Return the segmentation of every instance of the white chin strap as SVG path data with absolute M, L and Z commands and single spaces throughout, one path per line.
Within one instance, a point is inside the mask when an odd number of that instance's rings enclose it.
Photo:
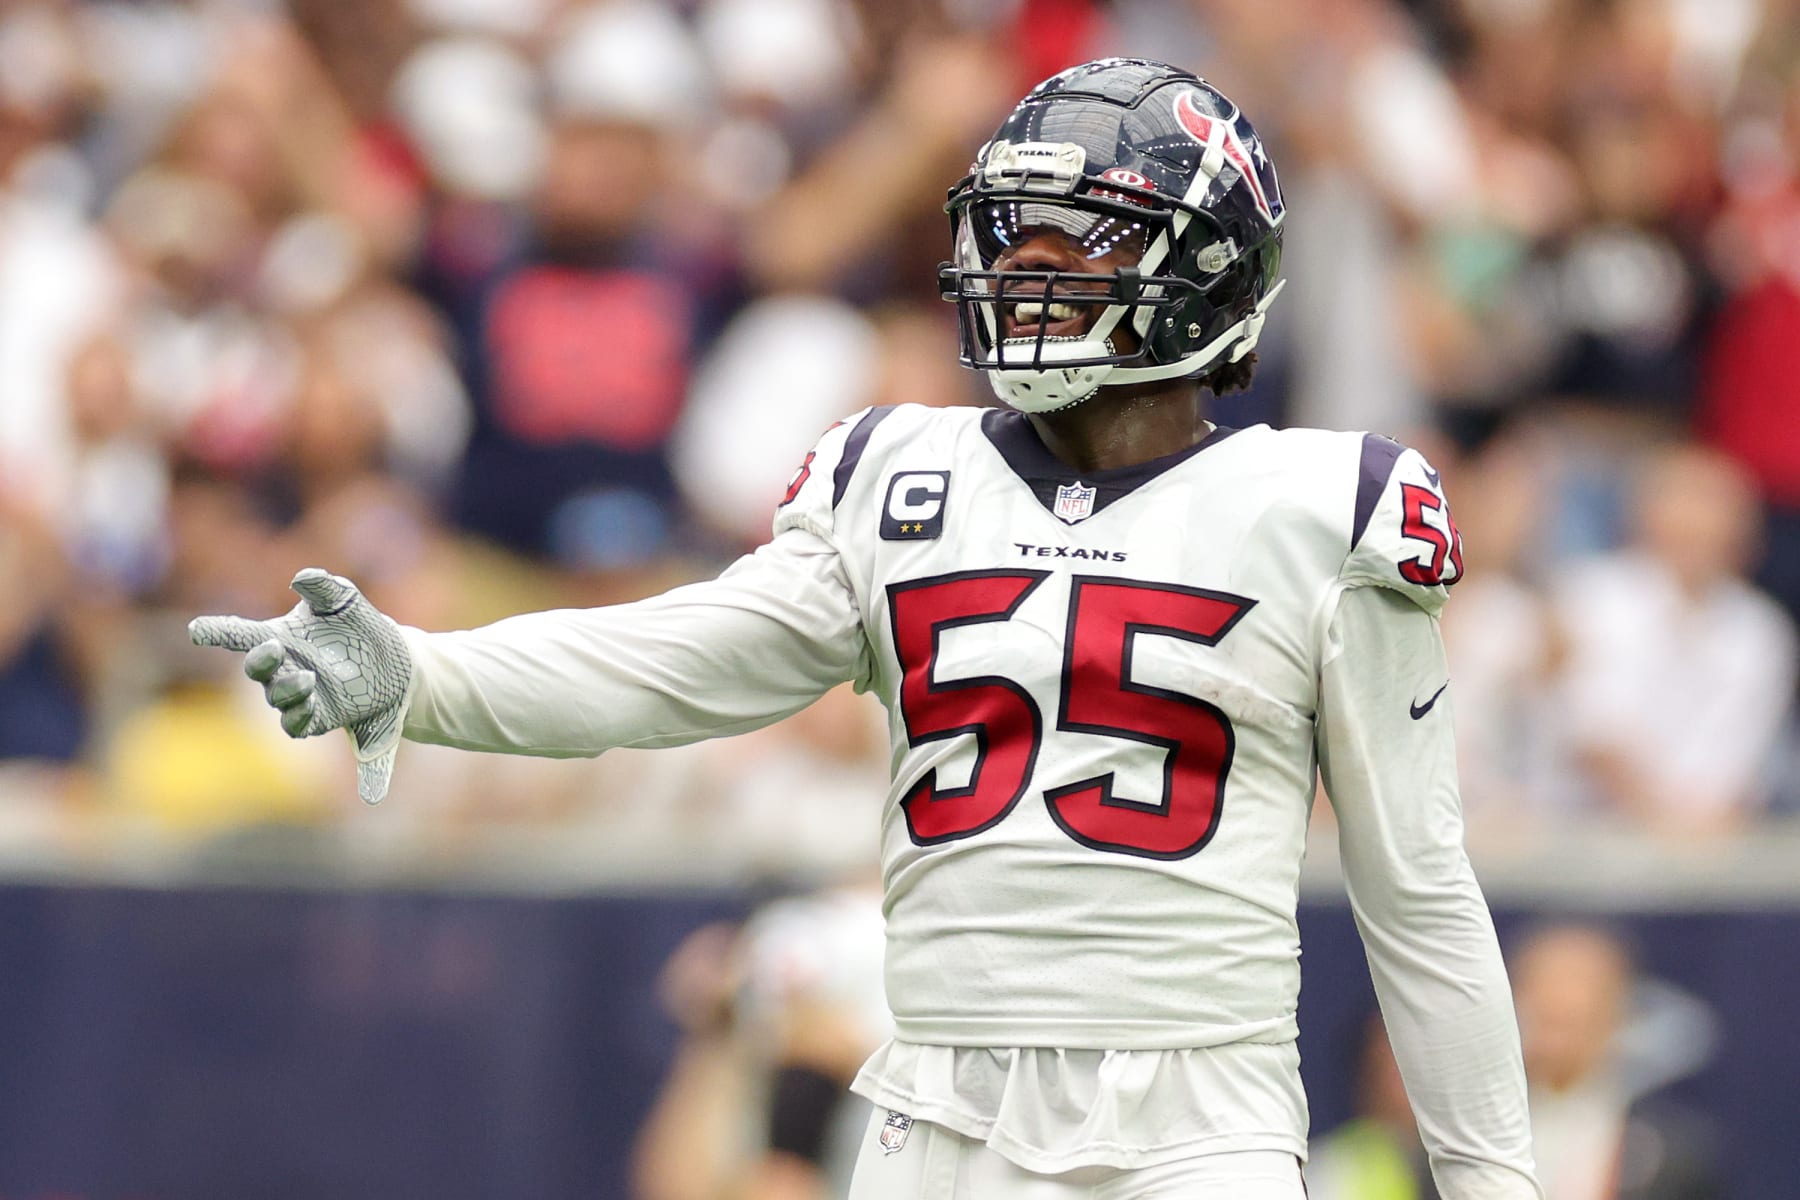
M 1253 350 L 1259 341 L 1270 305 L 1286 284 L 1281 279 L 1246 317 L 1226 329 L 1209 344 L 1172 363 L 1138 367 L 1099 365 L 1058 368 L 1050 366 L 1043 370 L 987 368 L 988 379 L 997 397 L 1015 410 L 1028 413 L 1044 413 L 1070 407 L 1089 398 L 1102 387 L 1168 380 L 1196 374 L 1223 356 L 1235 363 Z M 1047 340 L 1042 348 L 1042 361 L 1050 365 L 1060 359 L 1093 358 L 1116 353 L 1109 335 L 1126 307 L 1113 305 L 1090 332 L 1082 337 L 1057 341 Z M 1028 357 L 1036 352 L 1036 338 L 1019 338 L 997 346 L 995 358 Z

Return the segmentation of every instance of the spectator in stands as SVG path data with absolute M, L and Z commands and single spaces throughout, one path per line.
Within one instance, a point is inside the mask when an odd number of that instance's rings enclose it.
M 19 757 L 69 765 L 82 750 L 88 722 L 83 698 L 61 635 L 59 612 L 72 594 L 70 574 L 53 531 L 24 503 L 9 494 L 4 479 L 0 477 L 0 577 L 8 582 L 0 591 L 0 760 Z
M 1568 571 L 1557 583 L 1555 613 L 1569 645 L 1560 684 L 1565 722 L 1594 801 L 1607 811 L 1671 835 L 1715 834 L 1739 828 L 1759 811 L 1767 796 L 1766 772 L 1795 689 L 1796 636 L 1793 624 L 1780 607 L 1744 579 L 1757 545 L 1759 512 L 1755 491 L 1741 468 L 1714 452 L 1676 444 L 1651 455 L 1636 483 L 1631 546 Z
M 1756 480 L 1769 509 L 1768 539 L 1757 578 L 1800 620 L 1800 419 L 1800 341 L 1793 333 L 1800 325 L 1800 220 L 1800 74 L 1792 69 L 1800 46 L 1789 7 L 1771 5 L 1754 64 L 1726 132 L 1726 207 L 1713 231 L 1714 268 L 1729 294 L 1717 319 L 1706 358 L 1700 429 L 1709 441 L 1744 464 Z
M 241 702 L 228 674 L 157 637 L 162 627 L 148 617 L 135 633 L 140 647 L 108 681 L 108 687 L 136 698 L 107 731 L 97 756 L 104 773 L 109 811 L 133 831 L 146 828 L 198 839 L 262 822 L 317 822 L 335 807 L 324 766 L 330 762 L 329 749 L 269 737 Z M 245 596 L 267 601 L 265 584 L 253 578 L 259 564 L 280 560 L 282 552 L 273 526 L 243 485 L 220 480 L 196 467 L 178 470 L 170 494 L 170 573 L 159 598 L 176 610 L 196 597 Z
M 755 301 L 735 318 L 696 373 L 689 404 L 674 442 L 672 461 L 689 512 L 733 549 L 751 550 L 769 537 L 769 519 L 817 431 L 867 406 L 906 403 L 946 406 L 982 401 L 979 377 L 961 369 L 945 351 L 957 335 L 954 318 L 939 309 L 895 302 L 869 314 L 841 300 L 819 295 L 786 294 Z
M 840 133 L 858 112 L 858 48 L 866 63 L 871 48 L 861 41 L 859 24 L 839 0 L 701 0 L 695 10 L 695 26 L 717 94 L 717 115 L 697 142 L 691 166 L 694 181 L 720 210 L 739 220 L 760 211 L 773 193 L 786 184 L 797 167 Z
M 61 138 L 71 135 L 77 114 L 70 107 L 66 57 L 37 44 L 29 9 L 0 14 L 0 41 L 15 55 L 48 54 L 37 73 L 14 71 L 10 57 L 0 69 L 0 481 L 14 504 L 30 504 L 44 521 L 70 481 L 74 451 L 63 387 L 71 355 L 103 322 L 120 286 L 119 269 L 106 241 L 84 218 L 80 162 Z
M 1711 140 L 1708 116 L 1679 77 L 1681 39 L 1676 5 L 1636 3 L 1598 6 L 1576 11 L 1569 35 L 1575 48 L 1560 87 L 1562 141 L 1576 169 L 1582 198 L 1581 220 L 1544 247 L 1533 292 L 1553 328 L 1554 357 L 1544 392 L 1580 396 L 1641 411 L 1648 403 L 1685 417 L 1696 383 L 1703 284 L 1698 244 L 1717 184 L 1711 156 L 1690 150 Z
M 708 1200 L 725 1194 L 744 1200 L 823 1200 L 844 1194 L 861 1136 L 866 1132 L 868 1104 L 847 1090 L 867 1053 L 892 1031 L 882 980 L 880 890 L 871 878 L 773 902 L 755 913 L 740 932 L 717 926 L 701 929 L 679 948 L 663 973 L 664 1002 L 686 1037 L 640 1140 L 633 1174 L 642 1200 Z
M 1769 510 L 1769 539 L 1758 570 L 1758 580 L 1800 620 L 1800 420 L 1800 340 L 1793 335 L 1800 326 L 1800 261 L 1794 262 L 1792 279 L 1771 275 L 1731 301 L 1717 327 L 1710 357 L 1702 427 L 1710 440 L 1753 472 Z M 1800 191 L 1796 191 L 1788 220 L 1800 222 Z
M 948 184 L 967 171 L 970 153 L 1004 113 L 1015 88 L 1008 45 L 984 30 L 958 28 L 928 0 L 911 8 L 912 26 L 900 29 L 877 19 L 876 8 L 905 9 L 900 5 L 862 5 L 883 72 L 874 91 L 848 128 L 760 206 L 743 225 L 745 267 L 756 284 L 769 291 L 835 291 L 865 302 L 885 296 L 914 299 L 935 297 L 935 264 L 943 258 L 943 196 Z
M 1404 1086 L 1379 1016 L 1372 1016 L 1364 1026 L 1356 1073 L 1356 1116 L 1313 1144 L 1305 1172 L 1307 1194 L 1315 1200 L 1437 1200 L 1437 1193 Z
M 675 807 L 682 820 L 668 834 L 703 851 L 709 846 L 768 875 L 812 879 L 838 877 L 861 870 L 878 857 L 877 832 L 889 774 L 886 716 L 880 705 L 846 685 L 836 688 L 788 720 L 705 750 L 694 748 L 693 794 Z
M 1510 964 L 1531 1097 L 1534 1155 L 1547 1200 L 1713 1200 L 1724 1195 L 1707 1133 L 1683 1111 L 1643 1097 L 1620 1053 L 1620 1038 L 1631 1009 L 1636 970 L 1623 943 L 1602 928 L 1566 924 L 1537 930 L 1518 947 Z
M 150 162 L 131 174 L 105 205 L 106 225 L 130 275 L 119 319 L 144 405 L 184 456 L 240 478 L 279 469 L 302 363 L 294 321 L 322 310 L 345 295 L 367 265 L 354 230 L 335 213 L 341 178 L 347 175 L 352 127 L 327 79 L 297 34 L 281 20 L 265 17 L 220 29 L 221 60 L 190 108 L 180 114 Z
M 1466 544 L 1470 576 L 1457 587 L 1456 604 L 1445 610 L 1444 633 L 1454 684 L 1459 774 L 1470 840 L 1485 847 L 1530 845 L 1562 816 L 1558 776 L 1567 772 L 1550 729 L 1549 694 L 1559 649 L 1549 608 L 1536 580 L 1550 472 L 1549 438 L 1528 422 L 1515 420 L 1489 435 L 1478 448 L 1459 461 L 1432 454 L 1454 482 L 1453 500 Z
M 531 197 L 531 228 L 523 256 L 482 286 L 475 309 L 462 315 L 478 416 L 456 499 L 462 523 L 507 545 L 547 555 L 577 571 L 631 567 L 662 553 L 678 533 L 677 493 L 667 459 L 667 443 L 685 401 L 690 364 L 719 324 L 732 287 L 730 247 L 711 243 L 685 220 L 688 210 L 671 170 L 678 160 L 678 135 L 704 112 L 704 71 L 688 30 L 667 8 L 646 0 L 580 7 L 565 18 L 547 68 L 552 120 L 541 179 Z

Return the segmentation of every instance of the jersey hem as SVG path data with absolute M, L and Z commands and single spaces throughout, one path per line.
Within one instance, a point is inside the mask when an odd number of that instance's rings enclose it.
M 880 1107 L 937 1125 L 985 1145 L 1023 1169 L 1040 1174 L 1055 1174 L 1086 1167 L 1141 1169 L 1203 1155 L 1268 1150 L 1291 1153 L 1304 1162 L 1307 1156 L 1307 1140 L 1288 1131 L 1258 1130 L 1212 1134 L 1148 1146 L 1133 1146 L 1111 1141 L 1094 1141 L 1073 1150 L 1058 1152 L 1044 1151 L 995 1128 L 996 1122 L 939 1102 L 925 1099 L 874 1076 L 859 1074 L 849 1090 Z
M 1102 1050 L 1192 1050 L 1241 1043 L 1280 1045 L 1298 1040 L 1297 1020 L 1291 1017 L 1253 1025 L 1199 1027 L 1147 1021 L 1134 1028 L 1129 1022 L 1111 1021 L 1071 1022 L 1028 1022 L 1014 1016 L 1005 1018 L 896 1018 L 893 1035 L 896 1040 L 927 1045 L 982 1048 L 1032 1048 Z

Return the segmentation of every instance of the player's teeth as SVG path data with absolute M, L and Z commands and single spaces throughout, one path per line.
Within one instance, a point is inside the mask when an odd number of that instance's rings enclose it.
M 1021 324 L 1035 323 L 1042 319 L 1046 311 L 1045 306 L 1039 302 L 1018 302 L 1013 307 L 1015 320 Z M 1053 303 L 1048 306 L 1048 318 L 1056 321 L 1072 319 L 1077 315 L 1077 308 L 1071 304 L 1061 303 Z

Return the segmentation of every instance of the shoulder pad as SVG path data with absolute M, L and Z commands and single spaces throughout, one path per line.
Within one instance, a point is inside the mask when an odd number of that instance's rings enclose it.
M 1340 576 L 1351 585 L 1373 584 L 1397 590 L 1431 613 L 1440 610 L 1447 598 L 1447 588 L 1460 580 L 1464 572 L 1462 540 L 1445 495 L 1439 474 L 1420 453 L 1382 436 L 1370 434 L 1363 438 L 1350 534 L 1350 551 Z
M 895 410 L 891 407 L 867 408 L 828 427 L 799 464 L 776 511 L 772 530 L 777 534 L 790 527 L 805 527 L 823 536 L 831 535 L 835 511 L 845 494 L 875 427 Z

